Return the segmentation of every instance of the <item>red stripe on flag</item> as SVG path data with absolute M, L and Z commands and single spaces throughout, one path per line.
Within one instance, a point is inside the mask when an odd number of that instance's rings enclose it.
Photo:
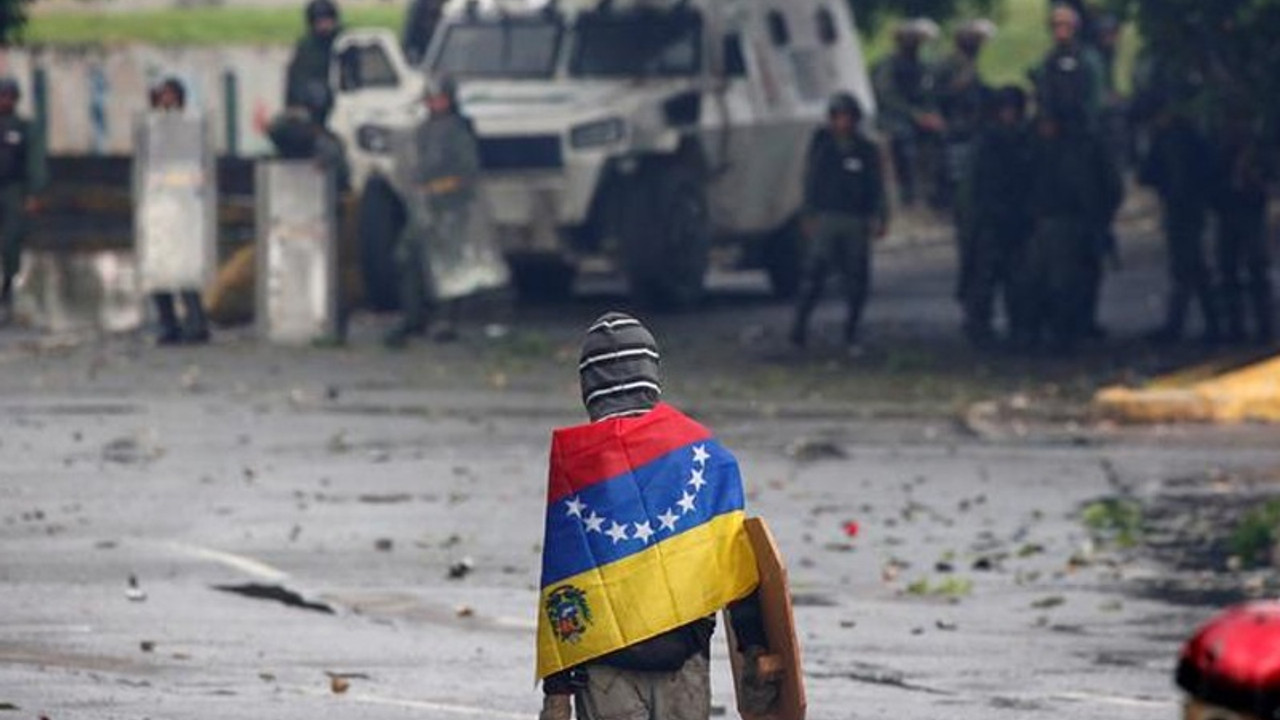
M 617 418 L 556 430 L 553 436 L 548 502 L 553 503 L 586 488 L 636 469 L 681 447 L 712 437 L 711 432 L 669 405 L 661 404 L 643 416 Z

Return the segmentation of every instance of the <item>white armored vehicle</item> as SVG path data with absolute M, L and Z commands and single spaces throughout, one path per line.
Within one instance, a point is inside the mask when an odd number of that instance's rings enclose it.
M 420 94 L 423 74 L 449 74 L 458 81 L 460 106 L 474 122 L 481 149 L 484 193 L 518 290 L 527 295 L 565 294 L 578 270 L 621 270 L 638 299 L 669 307 L 687 306 L 699 297 L 710 262 L 766 269 L 777 294 L 792 294 L 799 280 L 798 216 L 806 145 L 833 91 L 852 91 L 872 114 L 874 103 L 858 38 L 845 0 L 598 0 L 531 7 L 457 0 L 448 5 L 420 68 L 409 67 L 388 31 L 345 31 L 337 46 L 335 129 L 348 140 L 357 187 L 362 189 L 362 240 L 374 303 L 390 271 L 390 248 L 402 219 L 392 183 L 391 133 L 421 118 Z

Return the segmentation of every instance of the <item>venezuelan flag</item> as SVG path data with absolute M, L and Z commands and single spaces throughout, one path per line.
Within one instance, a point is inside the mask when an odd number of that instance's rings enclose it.
M 758 583 L 757 565 L 744 528 L 744 497 L 737 460 L 706 429 L 669 405 L 660 405 L 643 416 L 614 418 L 557 431 L 553 434 L 538 627 L 537 676 L 541 678 L 645 640 L 711 614 L 750 593 Z

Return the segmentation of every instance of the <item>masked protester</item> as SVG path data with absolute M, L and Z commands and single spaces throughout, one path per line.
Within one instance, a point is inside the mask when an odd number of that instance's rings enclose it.
M 36 128 L 26 119 L 17 115 L 17 106 L 21 96 L 19 85 L 12 77 L 0 77 L 0 259 L 3 265 L 3 276 L 0 288 L 0 324 L 9 322 L 12 316 L 13 286 L 20 267 L 28 216 L 39 209 L 38 193 L 44 189 L 48 179 L 44 141 Z
M 864 112 L 855 97 L 839 93 L 829 102 L 828 125 L 815 133 L 809 148 L 804 185 L 804 214 L 809 248 L 800 295 L 790 336 L 793 345 L 803 347 L 807 344 L 809 319 L 823 294 L 828 274 L 833 270 L 843 276 L 847 305 L 844 341 L 851 352 L 858 353 L 858 330 L 870 283 L 871 239 L 883 237 L 887 230 L 888 212 L 879 148 L 859 131 Z
M 308 85 L 318 81 L 328 86 L 334 41 L 341 29 L 339 8 L 333 0 L 310 0 L 305 9 L 307 32 L 298 42 L 286 72 L 286 108 L 303 106 Z
M 740 530 L 744 506 L 737 462 L 710 432 L 660 400 L 659 350 L 653 335 L 638 319 L 619 313 L 607 313 L 588 328 L 579 363 L 582 397 L 591 423 L 554 432 L 538 639 L 538 672 L 546 696 L 540 720 L 570 720 L 575 703 L 578 720 L 707 720 L 711 714 L 709 673 L 710 641 L 715 628 L 714 613 L 729 605 L 738 646 L 748 662 L 743 689 L 748 711 L 765 712 L 777 700 L 777 684 L 752 671 L 767 648 L 756 591 L 755 557 Z

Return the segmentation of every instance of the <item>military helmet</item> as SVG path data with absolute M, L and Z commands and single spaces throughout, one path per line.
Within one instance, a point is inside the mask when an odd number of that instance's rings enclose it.
M 864 116 L 864 112 L 861 104 L 855 96 L 846 92 L 840 92 L 835 94 L 829 99 L 828 106 L 828 115 L 833 116 L 840 114 L 848 114 L 852 116 L 857 120 L 861 120 Z
M 996 36 L 998 29 L 994 22 L 985 18 L 964 21 L 955 28 L 954 35 L 957 40 L 973 40 L 984 42 Z
M 313 24 L 318 20 L 324 18 L 336 20 L 339 18 L 339 8 L 333 0 L 310 0 L 306 7 L 305 11 L 306 19 L 309 24 Z
M 0 76 L 0 95 L 11 95 L 15 100 L 21 98 L 21 89 L 17 80 L 10 76 Z
M 895 36 L 900 39 L 913 39 L 919 41 L 931 41 L 939 38 L 940 32 L 938 24 L 930 18 L 917 17 L 904 20 L 898 24 L 895 30 Z

